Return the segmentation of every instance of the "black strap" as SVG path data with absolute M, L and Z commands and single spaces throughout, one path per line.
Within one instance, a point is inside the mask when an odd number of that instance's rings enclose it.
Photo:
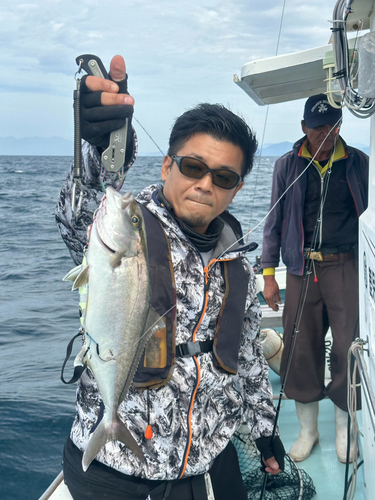
M 75 382 L 79 379 L 83 372 L 87 367 L 85 366 L 77 366 L 74 368 L 74 372 L 72 378 L 68 381 L 65 380 L 63 374 L 65 367 L 65 366 L 71 355 L 74 342 L 77 337 L 82 336 L 83 333 L 81 331 L 73 337 L 69 343 L 67 347 L 66 357 L 63 363 L 61 371 L 61 375 L 60 377 L 63 383 L 66 384 L 71 384 Z
M 189 342 L 184 343 L 176 346 L 176 357 L 188 357 L 195 356 L 199 354 L 211 352 L 213 349 L 213 340 L 205 340 L 207 341 Z
M 193 493 L 193 496 L 194 500 L 207 500 L 207 491 L 204 476 L 204 474 L 199 474 L 201 475 L 193 476 L 191 480 L 191 485 Z
M 162 500 L 165 500 L 169 498 L 170 492 L 172 488 L 172 483 L 170 482 L 168 482 Z

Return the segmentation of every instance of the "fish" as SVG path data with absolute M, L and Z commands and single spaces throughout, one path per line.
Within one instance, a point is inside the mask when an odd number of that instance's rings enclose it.
M 142 211 L 130 191 L 122 195 L 109 186 L 106 190 L 89 231 L 88 250 L 85 257 L 86 263 L 73 269 L 63 279 L 73 281 L 73 289 L 87 286 L 88 292 L 84 323 L 83 345 L 75 361 L 74 365 L 87 365 L 95 377 L 104 405 L 104 413 L 102 419 L 90 438 L 82 460 L 82 467 L 85 472 L 93 460 L 105 444 L 113 440 L 121 441 L 143 462 L 144 458 L 142 450 L 118 414 L 118 407 L 127 395 L 146 343 L 156 331 L 165 326 L 163 319 L 150 305 L 151 291 L 148 264 L 147 239 Z

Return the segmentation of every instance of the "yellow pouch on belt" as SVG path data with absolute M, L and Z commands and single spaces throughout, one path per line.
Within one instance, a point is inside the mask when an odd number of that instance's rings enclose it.
M 319 252 L 313 251 L 307 251 L 306 253 L 306 257 L 310 257 L 310 259 L 323 262 L 323 257 L 322 253 L 318 251 Z

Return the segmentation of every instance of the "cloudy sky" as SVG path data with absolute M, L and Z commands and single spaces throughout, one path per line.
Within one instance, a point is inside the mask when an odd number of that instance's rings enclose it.
M 75 86 L 74 75 L 77 68 L 74 58 L 86 52 L 98 55 L 107 67 L 113 55 L 120 54 L 125 57 L 129 76 L 129 88 L 136 101 L 135 116 L 164 152 L 173 120 L 186 109 L 200 102 L 221 102 L 243 116 L 256 131 L 259 139 L 263 137 L 266 109 L 255 104 L 233 81 L 233 74 L 241 74 L 241 66 L 247 62 L 275 55 L 284 0 L 210 0 L 79 0 L 37 0 L 27 3 L 16 0 L 2 0 L 0 8 L 0 73 L 1 105 L 0 137 L 13 136 L 18 138 L 34 136 L 46 137 L 57 136 L 72 140 L 73 130 L 72 95 Z M 320 0 L 305 2 L 298 0 L 287 0 L 278 53 L 283 54 L 328 44 L 334 1 Z M 300 135 L 300 122 L 304 101 L 298 101 L 270 106 L 264 138 L 265 144 L 296 140 Z M 369 121 L 356 119 L 346 112 L 342 134 L 351 143 L 368 145 L 369 141 Z M 140 153 L 157 150 L 145 133 L 137 127 L 140 143 Z

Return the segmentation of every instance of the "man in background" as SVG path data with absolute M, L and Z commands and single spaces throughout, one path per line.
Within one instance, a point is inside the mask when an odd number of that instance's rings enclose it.
M 302 299 L 301 318 L 298 327 L 298 333 L 285 388 L 285 394 L 296 402 L 296 409 L 301 428 L 299 436 L 289 452 L 295 461 L 302 461 L 310 455 L 312 448 L 319 441 L 318 422 L 319 401 L 327 396 L 334 402 L 336 431 L 336 449 L 339 460 L 345 463 L 347 444 L 347 353 L 356 331 L 358 312 L 358 275 L 357 262 L 358 240 L 358 218 L 367 206 L 368 174 L 368 157 L 362 152 L 346 144 L 339 134 L 342 117 L 341 107 L 332 107 L 323 93 L 309 98 L 305 105 L 302 123 L 303 137 L 295 143 L 292 150 L 276 161 L 273 176 L 271 207 L 280 199 L 268 218 L 264 227 L 262 265 L 264 278 L 264 299 L 273 310 L 277 310 L 280 299 L 279 288 L 274 275 L 278 265 L 281 251 L 282 259 L 287 268 L 287 281 L 283 316 L 284 348 L 280 374 L 282 379 L 285 373 L 286 362 L 308 259 L 312 259 L 312 275 L 308 277 L 307 294 Z M 325 362 L 325 336 L 330 326 L 332 331 L 333 343 L 330 356 L 331 380 L 326 387 L 324 382 Z

